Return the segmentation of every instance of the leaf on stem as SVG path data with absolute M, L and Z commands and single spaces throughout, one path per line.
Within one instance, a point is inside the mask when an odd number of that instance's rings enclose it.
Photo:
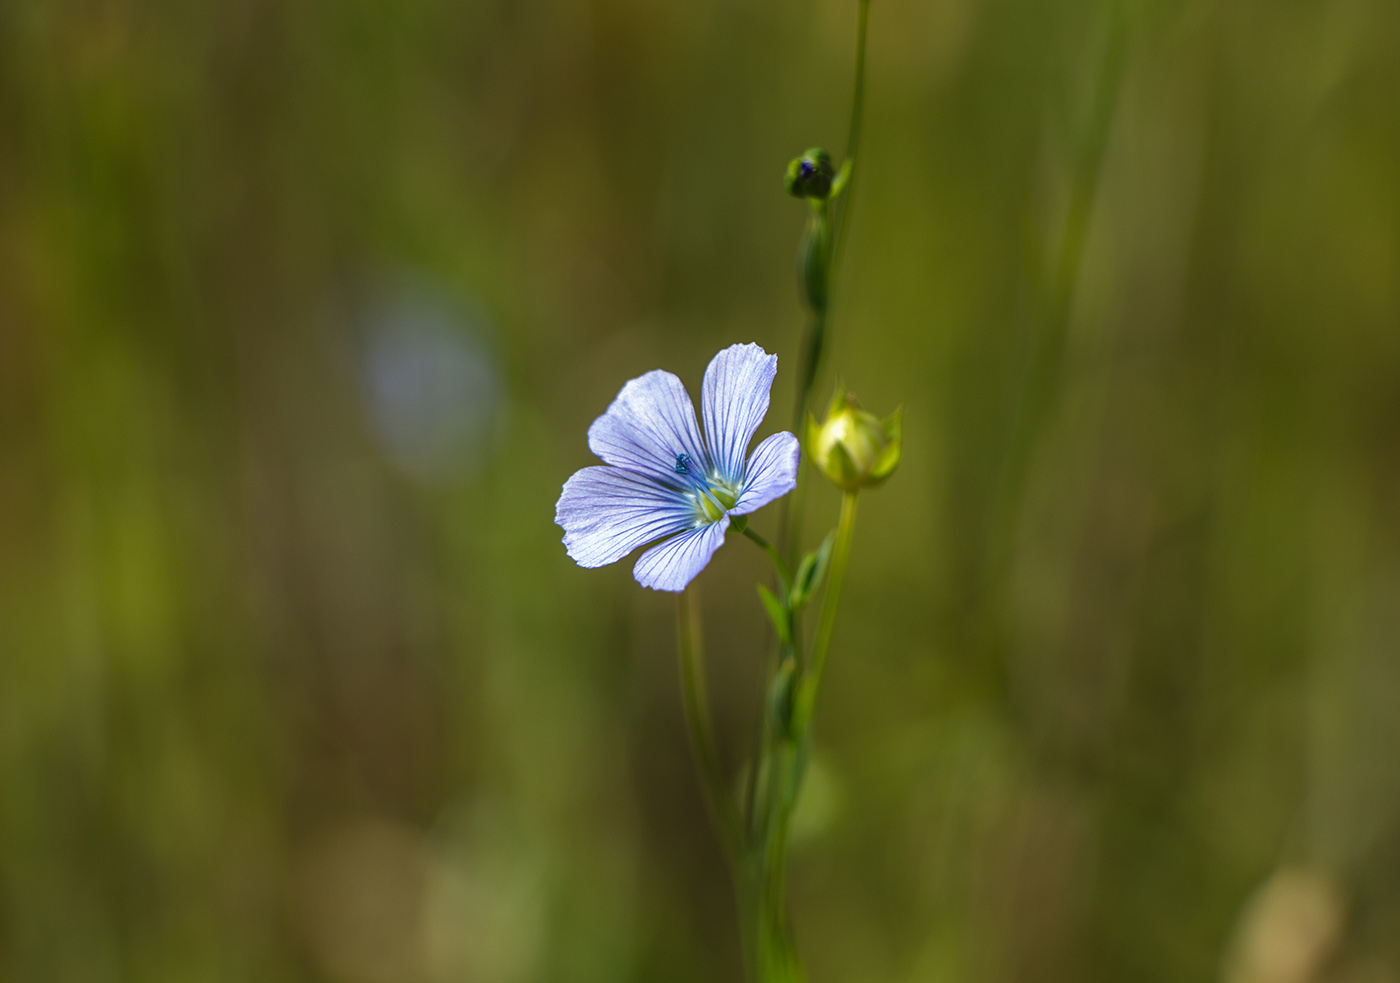
M 829 198 L 833 199 L 837 198 L 845 189 L 849 182 L 853 167 L 853 160 L 848 158 L 841 166 L 832 183 Z
M 808 604 L 821 585 L 827 570 L 835 540 L 835 531 L 832 530 L 817 549 L 808 553 L 803 557 L 793 581 L 793 585 L 790 597 L 790 606 L 793 611 L 800 611 Z
M 757 587 L 760 598 L 782 644 L 790 645 L 792 641 L 791 622 L 790 612 L 783 602 L 766 585 L 760 584 Z

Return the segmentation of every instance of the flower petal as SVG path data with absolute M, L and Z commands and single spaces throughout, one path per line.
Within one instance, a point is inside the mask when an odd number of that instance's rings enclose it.
M 588 432 L 589 448 L 609 464 L 650 475 L 668 487 L 681 488 L 685 486 L 675 471 L 678 454 L 689 454 L 702 469 L 708 467 L 708 459 L 696 420 L 693 404 L 678 376 L 662 370 L 654 370 L 626 383 L 606 412 L 594 421 Z
M 713 523 L 693 529 L 657 545 L 643 554 L 634 567 L 634 577 L 642 585 L 652 589 L 675 592 L 682 591 L 705 566 L 723 541 L 730 520 L 727 515 Z
M 743 475 L 745 454 L 748 445 L 768 409 L 771 385 L 776 373 L 777 357 L 766 353 L 757 344 L 736 344 L 718 353 L 708 366 L 703 381 L 702 410 L 712 463 L 725 478 L 736 481 Z
M 570 556 L 582 567 L 598 567 L 614 562 L 641 546 L 686 528 L 694 523 L 694 506 L 648 477 L 621 468 L 594 466 L 579 470 L 566 482 L 557 504 L 555 522 L 565 530 L 563 541 Z
M 800 443 L 790 432 L 780 432 L 770 436 L 760 443 L 747 462 L 744 485 L 735 505 L 729 512 L 736 515 L 748 514 L 789 492 L 795 487 L 800 459 Z

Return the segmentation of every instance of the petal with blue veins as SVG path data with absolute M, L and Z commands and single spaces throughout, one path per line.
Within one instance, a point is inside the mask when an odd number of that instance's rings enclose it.
M 795 487 L 800 459 L 800 445 L 796 437 L 788 432 L 780 432 L 770 436 L 760 443 L 748 460 L 743 488 L 730 514 L 741 515 L 750 513 L 789 492 Z
M 654 370 L 626 383 L 606 412 L 593 423 L 588 432 L 589 448 L 608 464 L 649 475 L 669 487 L 680 488 L 685 485 L 675 471 L 679 455 L 689 455 L 695 462 L 709 462 L 696 420 L 693 404 L 679 377 L 663 370 Z
M 719 521 L 693 529 L 657 545 L 643 554 L 634 566 L 634 577 L 643 586 L 661 591 L 680 592 L 705 567 L 713 554 L 723 542 L 729 523 L 729 516 L 723 516 Z
M 718 353 L 706 368 L 702 391 L 702 413 L 713 464 L 726 479 L 736 481 L 744 472 L 745 453 L 754 433 L 766 414 L 770 399 L 770 389 L 776 373 L 777 356 L 768 354 L 756 344 L 736 344 Z
M 694 505 L 647 477 L 622 468 L 594 466 L 577 471 L 566 483 L 557 504 L 555 522 L 565 530 L 564 542 L 569 556 L 582 567 L 598 567 L 617 561 L 638 547 L 683 530 L 695 524 Z

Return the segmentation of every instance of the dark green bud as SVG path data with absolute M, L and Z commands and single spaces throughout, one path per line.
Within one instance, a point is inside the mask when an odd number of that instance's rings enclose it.
M 835 172 L 831 157 L 823 148 L 812 148 L 789 163 L 785 178 L 785 189 L 795 197 L 825 201 L 830 195 Z

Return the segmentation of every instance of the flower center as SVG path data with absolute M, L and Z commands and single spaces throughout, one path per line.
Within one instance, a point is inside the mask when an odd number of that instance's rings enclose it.
M 695 465 L 691 455 L 684 453 L 678 453 L 674 467 L 675 472 L 688 478 L 691 487 L 688 496 L 694 505 L 697 524 L 706 524 L 719 521 L 737 502 L 739 489 L 716 473 L 703 474 Z

